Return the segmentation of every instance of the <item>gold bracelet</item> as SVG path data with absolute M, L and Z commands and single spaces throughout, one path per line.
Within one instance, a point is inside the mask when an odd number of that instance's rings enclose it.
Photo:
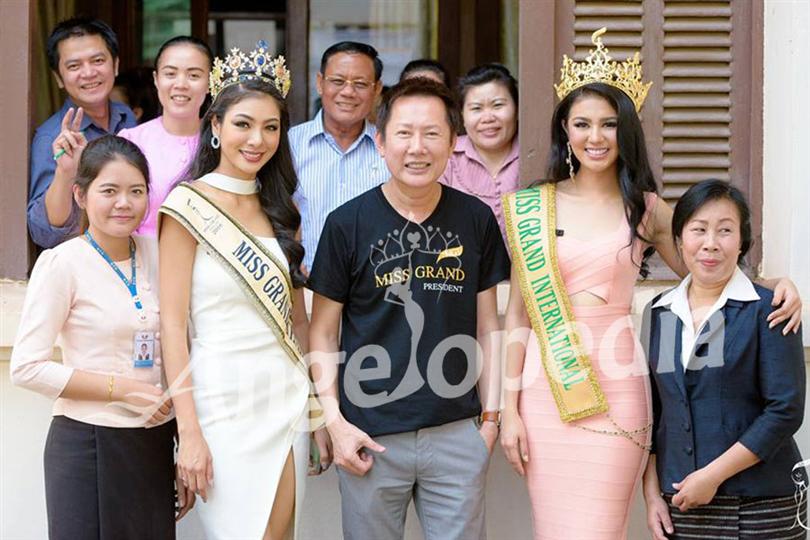
M 108 384 L 108 401 L 112 401 L 113 392 L 114 388 L 114 377 L 113 375 L 109 375 Z

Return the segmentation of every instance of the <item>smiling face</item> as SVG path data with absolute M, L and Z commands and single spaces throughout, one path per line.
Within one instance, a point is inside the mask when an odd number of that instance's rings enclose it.
M 617 141 L 618 123 L 618 117 L 617 112 L 607 100 L 601 97 L 592 95 L 585 95 L 573 103 L 563 126 L 568 135 L 573 154 L 580 163 L 580 170 L 599 173 L 616 168 L 619 155 L 619 150 Z
M 517 125 L 516 116 L 517 112 L 515 104 L 506 86 L 498 81 L 492 81 L 469 88 L 465 96 L 462 113 L 466 132 L 476 148 L 492 152 L 501 151 L 510 147 L 515 134 Z
M 199 110 L 204 100 L 208 90 L 208 84 L 209 64 L 207 56 L 195 46 L 187 44 L 178 44 L 165 49 L 160 56 L 160 62 L 154 73 L 154 81 L 163 110 L 163 115 L 179 118 L 195 118 L 199 116 Z
M 59 60 L 57 77 L 57 81 L 60 88 L 64 88 L 76 105 L 91 109 L 104 105 L 107 101 L 114 84 L 118 69 L 118 60 L 113 58 L 103 38 L 98 35 L 86 35 L 77 37 L 72 37 L 62 40 L 58 45 Z
M 127 238 L 140 225 L 147 210 L 148 201 L 146 180 L 138 168 L 122 158 L 116 158 L 103 166 L 94 180 L 88 185 L 86 193 L 82 194 L 78 186 L 74 186 L 74 194 L 77 204 L 86 211 L 91 234 L 98 239 L 106 237 L 119 238 Z
M 219 164 L 216 171 L 229 176 L 246 180 L 255 179 L 259 170 L 272 158 L 278 148 L 280 139 L 281 115 L 278 103 L 270 95 L 255 93 L 231 105 L 227 110 L 221 123 L 217 117 L 212 118 L 212 132 L 219 136 L 221 143 Z
M 739 211 L 733 202 L 724 197 L 706 202 L 685 224 L 678 244 L 685 264 L 692 275 L 693 282 L 706 287 L 722 286 L 731 278 L 737 266 L 742 243 Z
M 385 160 L 394 181 L 401 182 L 412 188 L 426 187 L 436 182 L 444 171 L 455 142 L 455 135 L 448 122 L 444 103 L 439 97 L 425 96 L 406 96 L 396 100 L 393 104 L 383 138 L 379 131 L 376 136 L 378 147 Z
M 370 113 L 381 88 L 379 81 L 375 81 L 375 73 L 373 60 L 364 54 L 339 52 L 329 58 L 324 73 L 318 73 L 316 82 L 317 90 L 322 99 L 324 122 L 327 126 L 336 125 L 346 129 L 351 129 L 363 123 Z M 345 83 L 350 80 L 353 84 Z

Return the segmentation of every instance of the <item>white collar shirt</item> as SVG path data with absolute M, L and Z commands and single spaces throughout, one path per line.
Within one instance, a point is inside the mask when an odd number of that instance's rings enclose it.
M 678 286 L 665 294 L 654 304 L 653 308 L 669 306 L 670 310 L 680 319 L 683 325 L 681 336 L 681 359 L 684 369 L 687 369 L 696 343 L 697 337 L 701 335 L 707 322 L 714 314 L 725 306 L 728 300 L 747 301 L 755 301 L 760 299 L 750 279 L 737 267 L 717 300 L 705 313 L 696 332 L 688 297 L 688 291 L 691 280 L 691 274 L 687 275 Z

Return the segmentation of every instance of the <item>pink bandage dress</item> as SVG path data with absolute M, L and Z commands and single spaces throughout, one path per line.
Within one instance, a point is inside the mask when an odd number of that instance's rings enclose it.
M 558 263 L 569 297 L 584 291 L 605 300 L 605 305 L 573 307 L 580 334 L 609 406 L 609 412 L 567 424 L 561 421 L 541 361 L 536 335 L 532 331 L 527 345 L 519 407 L 527 432 L 529 451 L 527 482 L 532 506 L 535 540 L 620 540 L 626 537 L 630 506 L 645 466 L 648 452 L 641 447 L 649 445 L 651 409 L 645 359 L 630 319 L 631 301 L 643 250 L 649 246 L 637 238 L 629 245 L 629 226 L 624 219 L 619 228 L 590 241 L 581 241 L 569 236 L 557 237 Z M 648 194 L 646 220 L 658 197 Z M 616 434 L 619 428 L 632 433 L 630 438 Z M 584 428 L 612 434 L 589 431 Z

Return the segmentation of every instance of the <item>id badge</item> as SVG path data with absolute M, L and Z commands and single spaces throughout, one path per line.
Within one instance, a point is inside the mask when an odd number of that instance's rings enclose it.
M 155 332 L 137 332 L 134 337 L 133 354 L 133 364 L 135 368 L 150 368 L 154 366 L 155 344 Z

